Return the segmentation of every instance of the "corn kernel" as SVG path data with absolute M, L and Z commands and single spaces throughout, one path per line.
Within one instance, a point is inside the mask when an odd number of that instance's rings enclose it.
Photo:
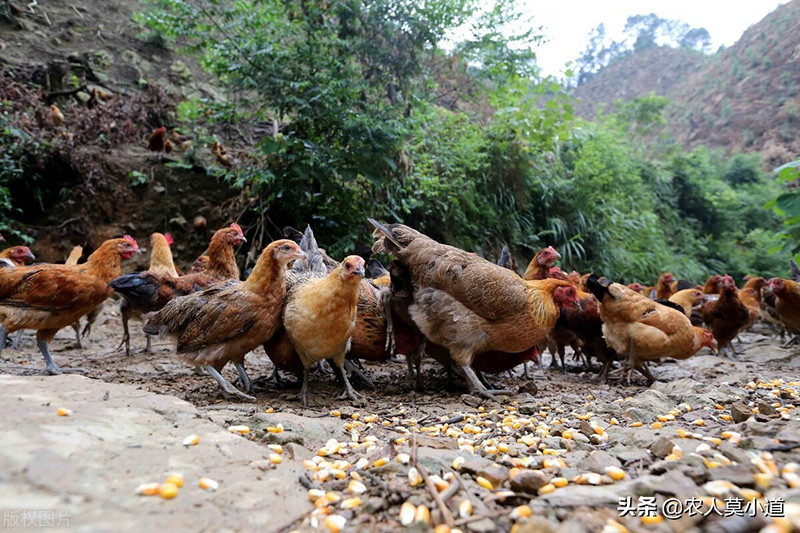
M 615 418 L 612 417 L 609 421 L 609 424 L 612 425 L 618 425 L 619 423 L 619 421 Z
M 425 524 L 429 524 L 431 518 L 430 514 L 430 510 L 424 505 L 419 505 L 416 509 L 414 520 L 414 522 L 421 522 Z
M 605 468 L 606 473 L 614 480 L 618 481 L 623 479 L 625 476 L 625 471 L 618 467 L 614 466 L 610 466 Z
M 166 483 L 171 483 L 175 484 L 179 488 L 183 486 L 184 482 L 184 478 L 183 474 L 177 473 L 173 473 L 169 475 L 166 480 Z
M 658 422 L 654 422 L 650 427 L 653 429 L 660 429 L 663 427 L 662 423 Z
M 308 492 L 308 497 L 311 502 L 315 502 L 321 498 L 325 496 L 325 491 L 320 489 L 309 489 Z
M 188 436 L 184 439 L 182 444 L 185 446 L 193 446 L 199 443 L 200 439 L 199 435 L 195 434 L 193 434 Z
M 414 518 L 416 514 L 416 507 L 412 504 L 408 502 L 404 502 L 401 507 L 400 512 L 400 521 L 403 526 L 408 526 L 414 522 Z
M 434 533 L 450 533 L 453 531 L 457 531 L 455 530 L 451 530 L 451 529 L 448 525 L 444 524 L 439 524 L 433 529 Z
M 399 453 L 396 457 L 396 461 L 402 464 L 407 464 L 410 462 L 410 458 L 409 454 L 405 453 Z
M 538 491 L 539 494 L 542 495 L 553 493 L 556 489 L 555 485 L 551 483 L 548 483 L 540 488 Z
M 796 473 L 791 472 L 787 472 L 783 474 L 784 481 L 785 480 L 789 487 L 794 489 L 796 488 L 800 488 L 800 476 Z
M 160 488 L 159 492 L 160 496 L 164 499 L 172 499 L 176 497 L 178 493 L 178 486 L 173 483 L 164 483 Z
M 409 483 L 412 487 L 420 485 L 424 481 L 421 475 L 416 468 L 412 467 L 408 472 Z
M 347 499 L 343 500 L 341 504 L 341 508 L 345 510 L 353 509 L 361 505 L 361 498 L 357 497 Z
M 275 452 L 275 453 L 280 454 L 283 452 L 283 449 L 281 445 L 273 444 L 271 444 L 267 446 L 269 448 Z
M 271 407 L 265 410 L 266 414 L 271 414 L 275 412 L 275 409 Z
M 469 499 L 463 499 L 459 505 L 459 518 L 467 518 L 472 515 L 474 509 L 473 505 Z
M 63 407 L 59 407 L 57 410 L 57 415 L 60 416 L 70 416 L 74 413 L 71 410 Z
M 639 427 L 643 426 L 643 423 L 641 422 L 635 422 L 631 424 L 630 427 Z
M 142 484 L 137 487 L 135 492 L 139 495 L 143 495 L 147 496 L 159 494 L 160 488 L 160 483 L 145 483 L 147 484 Z
M 433 474 L 428 477 L 434 485 L 438 491 L 442 491 L 448 487 L 449 483 L 436 474 Z
M 604 533 L 628 533 L 628 529 L 620 523 L 612 519 L 608 519 L 602 531 Z
M 271 427 L 267 427 L 267 432 L 272 433 L 282 433 L 284 430 L 283 425 L 279 423 L 277 426 Z
M 218 490 L 218 482 L 212 479 L 205 477 L 203 477 L 198 480 L 198 486 L 202 489 L 212 492 Z
M 476 483 L 482 487 L 490 491 L 494 490 L 494 488 L 492 484 L 489 480 L 484 477 L 480 476 L 476 476 Z
M 273 453 L 274 454 L 270 454 L 269 459 L 270 463 L 273 464 L 279 464 L 282 462 L 282 458 L 279 454 Z
M 239 434 L 247 434 L 250 432 L 250 428 L 248 426 L 244 425 L 234 425 L 236 426 L 232 426 L 228 427 L 228 431 L 232 433 Z
M 330 515 L 325 518 L 324 523 L 327 529 L 333 533 L 339 533 L 344 527 L 347 521 L 343 516 L 339 515 Z
M 663 516 L 659 514 L 652 516 L 642 516 L 641 518 L 642 524 L 647 525 L 654 525 L 659 524 L 663 522 Z
M 510 445 L 506 443 L 499 443 L 497 446 L 498 451 L 502 453 L 506 453 L 510 451 Z
M 348 491 L 353 494 L 359 495 L 365 493 L 367 489 L 365 485 L 361 482 L 357 480 L 351 480 L 348 486 Z
M 550 483 L 555 487 L 560 488 L 566 486 L 569 482 L 566 478 L 562 477 L 556 477 L 552 479 L 551 479 Z
M 770 487 L 772 483 L 772 475 L 760 472 L 754 475 L 755 483 L 756 487 L 762 491 L 760 492 L 766 492 Z
M 702 419 L 697 419 L 693 421 L 692 424 L 699 426 L 703 426 L 705 425 L 705 421 Z
M 527 505 L 521 505 L 512 510 L 512 511 L 509 515 L 511 519 L 516 520 L 520 518 L 529 517 L 532 515 L 532 509 Z
M 380 467 L 385 465 L 389 463 L 389 459 L 385 457 L 382 457 L 374 461 L 373 466 L 374 467 Z

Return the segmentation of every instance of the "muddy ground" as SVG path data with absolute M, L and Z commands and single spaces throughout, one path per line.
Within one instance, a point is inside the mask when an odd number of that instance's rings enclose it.
M 263 352 L 248 355 L 247 366 L 258 387 L 256 404 L 240 404 L 222 398 L 210 377 L 196 374 L 176 359 L 166 341 L 155 341 L 155 352 L 126 357 L 117 347 L 121 338 L 117 305 L 110 300 L 81 351 L 74 348 L 74 332 L 63 329 L 51 345 L 58 365 L 85 369 L 85 376 L 42 377 L 43 361 L 29 332 L 18 350 L 5 349 L 0 369 L 0 496 L 5 529 L 23 529 L 21 511 L 62 512 L 70 518 L 58 528 L 74 530 L 137 530 L 169 526 L 178 530 L 329 530 L 345 519 L 345 530 L 393 531 L 401 527 L 403 503 L 417 531 L 443 523 L 465 531 L 593 531 L 755 531 L 772 524 L 790 531 L 789 519 L 738 516 L 734 500 L 785 500 L 784 509 L 799 528 L 800 479 L 793 475 L 800 453 L 786 449 L 799 442 L 800 350 L 783 350 L 775 333 L 763 328 L 742 336 L 740 361 L 732 362 L 705 352 L 684 362 L 667 361 L 653 368 L 660 381 L 648 389 L 640 376 L 631 387 L 614 380 L 603 386 L 573 361 L 567 374 L 555 369 L 534 370 L 532 382 L 521 376 L 493 378 L 518 393 L 494 402 L 472 397 L 458 382 L 449 390 L 445 373 L 434 361 L 424 365 L 426 392 L 415 393 L 402 360 L 365 367 L 377 389 L 363 391 L 369 400 L 360 404 L 336 399 L 340 390 L 331 375 L 313 374 L 308 409 L 299 403 L 299 387 L 289 375 L 281 387 L 266 381 L 273 369 Z M 703 509 L 671 521 L 619 515 L 619 499 L 654 497 L 659 507 L 665 500 L 699 498 Z M 164 482 L 169 472 L 182 472 L 186 483 L 174 500 L 135 495 L 140 483 Z M 203 475 L 220 483 L 218 492 L 206 492 L 196 486 Z M 432 481 L 412 486 L 415 463 Z M 132 323 L 134 348 L 145 346 L 139 323 Z M 197 446 L 180 445 L 190 433 L 201 436 Z M 231 425 L 248 425 L 246 436 L 228 432 Z M 72 410 L 72 416 L 56 416 L 58 406 Z

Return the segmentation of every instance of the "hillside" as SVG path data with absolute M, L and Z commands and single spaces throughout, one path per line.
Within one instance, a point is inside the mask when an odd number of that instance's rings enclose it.
M 731 153 L 738 151 L 761 153 L 767 165 L 774 166 L 794 160 L 800 151 L 800 139 L 795 135 L 800 122 L 800 0 L 794 0 L 781 6 L 747 30 L 734 45 L 711 56 L 703 56 L 691 51 L 660 48 L 634 54 L 613 63 L 575 91 L 574 96 L 581 102 L 577 109 L 579 115 L 588 119 L 593 117 L 600 104 L 609 105 L 619 98 L 628 99 L 647 95 L 651 92 L 667 97 L 671 102 L 668 112 L 669 131 L 676 140 L 689 149 L 702 145 L 720 147 Z

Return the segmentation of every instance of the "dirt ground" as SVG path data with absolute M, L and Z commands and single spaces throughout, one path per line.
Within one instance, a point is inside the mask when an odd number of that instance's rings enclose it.
M 799 528 L 800 480 L 795 473 L 800 456 L 790 445 L 799 444 L 800 350 L 783 350 L 775 333 L 763 328 L 741 336 L 740 361 L 729 361 L 706 352 L 682 362 L 666 361 L 653 368 L 659 381 L 648 389 L 640 376 L 631 387 L 614 378 L 605 386 L 573 361 L 566 374 L 558 369 L 534 370 L 531 382 L 521 375 L 493 377 L 501 385 L 519 392 L 490 402 L 468 395 L 462 383 L 448 387 L 445 371 L 434 362 L 424 364 L 425 392 L 415 392 L 402 360 L 364 367 L 377 386 L 362 404 L 338 399 L 339 388 L 331 375 L 313 374 L 308 409 L 299 402 L 299 386 L 290 375 L 280 387 L 267 381 L 273 367 L 263 352 L 248 355 L 247 367 L 257 386 L 257 404 L 239 404 L 222 398 L 214 381 L 177 361 L 165 340 L 155 341 L 155 352 L 124 356 L 116 302 L 109 301 L 81 351 L 76 349 L 73 331 L 63 329 L 51 345 L 58 365 L 83 369 L 86 376 L 41 377 L 43 361 L 29 332 L 18 350 L 5 349 L 1 376 L 0 493 L 5 519 L 24 508 L 69 510 L 69 530 L 132 529 L 169 525 L 180 530 L 334 530 L 345 519 L 344 530 L 395 531 L 410 512 L 410 527 L 421 531 L 443 522 L 463 531 L 651 531 L 757 531 L 769 525 Z M 629 497 L 636 502 L 700 499 L 708 512 L 648 525 L 648 518 L 619 515 L 619 500 Z M 786 519 L 738 516 L 728 499 L 783 500 Z M 162 481 L 175 470 L 184 474 L 187 483 L 174 500 L 135 495 L 139 483 Z M 207 494 L 196 486 L 200 476 L 213 477 L 221 489 Z M 138 323 L 132 323 L 133 347 L 143 348 L 145 340 Z M 191 433 L 202 435 L 197 448 L 178 444 Z M 230 425 L 247 425 L 247 435 L 229 434 Z M 414 465 L 432 481 L 415 484 Z M 73 417 L 56 417 L 56 407 L 71 408 Z M 98 504 L 113 499 L 109 511 L 97 513 Z M 729 516 L 710 507 L 715 497 L 718 510 L 730 505 Z

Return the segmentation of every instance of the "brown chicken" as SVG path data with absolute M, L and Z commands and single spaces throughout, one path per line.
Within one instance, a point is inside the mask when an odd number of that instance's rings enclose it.
M 719 287 L 719 298 L 705 302 L 702 310 L 704 322 L 709 328 L 717 341 L 720 352 L 733 359 L 735 355 L 731 342 L 746 324 L 749 318 L 749 311 L 739 298 L 735 283 L 731 276 L 725 275 L 720 278 Z
M 662 300 L 668 300 L 675 292 L 671 285 L 676 280 L 671 272 L 666 272 L 661 274 L 655 286 L 655 299 Z
M 408 309 L 414 322 L 428 339 L 449 349 L 452 358 L 463 370 L 472 390 L 484 396 L 492 396 L 493 391 L 487 390 L 479 381 L 472 367 L 475 356 L 483 352 L 496 351 L 511 353 L 525 352 L 543 340 L 553 327 L 558 317 L 560 308 L 577 305 L 576 289 L 567 282 L 553 279 L 526 281 L 508 270 L 460 249 L 441 244 L 409 227 L 399 224 L 384 225 L 374 220 L 369 220 L 376 228 L 374 235 L 377 239 L 372 251 L 393 253 L 410 272 L 414 287 L 414 303 Z
M 766 280 L 762 277 L 752 277 L 746 281 L 743 287 L 739 292 L 739 298 L 748 310 L 748 320 L 740 331 L 745 331 L 752 327 L 761 315 L 762 294 L 762 290 L 767 284 Z
M 593 275 L 588 281 L 589 290 L 600 302 L 600 315 L 604 323 L 602 329 L 608 345 L 626 359 L 629 384 L 632 371 L 636 369 L 652 383 L 655 379 L 645 365 L 646 362 L 663 358 L 686 359 L 692 356 L 704 346 L 713 346 L 713 337 L 709 331 L 692 326 L 690 321 L 678 306 L 674 304 L 678 309 L 653 301 L 620 284 Z
M 287 264 L 296 259 L 301 259 L 306 256 L 295 242 L 283 239 L 272 243 L 263 250 L 251 274 L 246 281 L 219 285 L 170 301 L 159 311 L 147 315 L 144 330 L 149 335 L 165 334 L 176 342 L 178 355 L 184 361 L 197 367 L 201 367 L 219 383 L 224 393 L 251 401 L 255 398 L 238 390 L 219 373 L 229 361 L 235 364 L 245 388 L 250 388 L 250 381 L 243 369 L 245 355 L 272 337 L 280 326 L 281 312 L 286 291 L 285 276 Z
M 775 296 L 775 308 L 780 319 L 788 332 L 794 336 L 784 347 L 788 347 L 797 342 L 798 336 L 800 336 L 800 283 L 793 280 L 778 278 L 773 278 L 769 280 L 769 287 Z
M 309 276 L 308 281 L 299 280 L 288 290 L 283 317 L 284 327 L 303 364 L 303 385 L 301 395 L 303 404 L 307 405 L 309 370 L 313 364 L 324 359 L 330 360 L 339 372 L 344 382 L 344 395 L 354 400 L 363 396 L 354 390 L 344 370 L 345 357 L 350 348 L 356 325 L 356 315 L 361 281 L 365 275 L 363 258 L 356 256 L 347 256 L 340 265 L 323 278 Z
M 189 272 L 191 274 L 203 272 L 206 270 L 209 260 L 209 256 L 205 255 L 201 255 L 194 261 L 191 268 Z
M 719 294 L 719 284 L 723 276 L 716 274 L 709 277 L 704 285 L 703 290 L 703 294 Z
M 648 288 L 640 283 L 636 282 L 628 285 L 626 286 L 630 289 L 640 294 L 645 295 L 646 295 L 646 289 Z
M 163 127 L 156 128 L 151 134 L 148 139 L 148 150 L 160 153 L 164 151 L 165 144 L 165 140 L 166 128 L 162 126 Z
M 136 241 L 128 235 L 123 238 L 106 240 L 82 265 L 73 266 L 46 264 L 0 270 L 0 351 L 4 345 L 7 333 L 23 329 L 37 329 L 37 344 L 46 362 L 46 371 L 51 374 L 57 374 L 61 372 L 50 354 L 49 343 L 60 329 L 69 326 L 101 304 L 112 293 L 107 284 L 120 274 L 120 259 L 127 259 L 139 251 Z
M 693 308 L 703 300 L 703 292 L 697 289 L 684 289 L 673 294 L 668 300 L 682 307 L 687 317 L 691 319 Z
M 528 265 L 522 279 L 529 280 L 542 280 L 548 278 L 550 269 L 562 256 L 551 246 L 549 246 L 540 250 L 533 258 Z
M 81 334 L 80 321 L 75 322 L 71 326 L 76 336 L 76 346 L 79 350 L 83 348 L 82 341 L 82 336 L 87 336 L 90 334 L 92 326 L 98 317 L 102 309 L 102 305 L 96 308 L 86 315 L 87 322 L 83 332 Z M 65 265 L 70 266 L 78 265 L 78 263 L 83 254 L 83 247 L 78 245 L 73 247 L 65 261 Z
M 120 348 L 124 345 L 126 353 L 130 357 L 130 336 L 126 319 L 162 309 L 171 300 L 214 285 L 231 280 L 238 280 L 238 271 L 233 250 L 234 246 L 246 241 L 238 225 L 219 230 L 213 235 L 209 249 L 209 259 L 206 270 L 178 277 L 167 241 L 163 235 L 155 233 L 151 236 L 152 250 L 150 271 L 127 274 L 112 280 L 109 286 L 122 296 L 121 310 L 125 308 L 123 312 L 123 337 Z M 151 343 L 148 337 L 148 350 Z
M 51 114 L 50 112 L 51 119 L 55 127 L 59 127 L 63 124 L 64 120 L 64 115 L 60 110 L 55 104 L 51 104 L 50 108 Z
M 23 266 L 36 259 L 28 246 L 15 246 L 3 250 L 0 254 L 0 263 L 7 262 L 7 266 L 18 267 Z M 1 263 L 0 268 L 2 267 Z

